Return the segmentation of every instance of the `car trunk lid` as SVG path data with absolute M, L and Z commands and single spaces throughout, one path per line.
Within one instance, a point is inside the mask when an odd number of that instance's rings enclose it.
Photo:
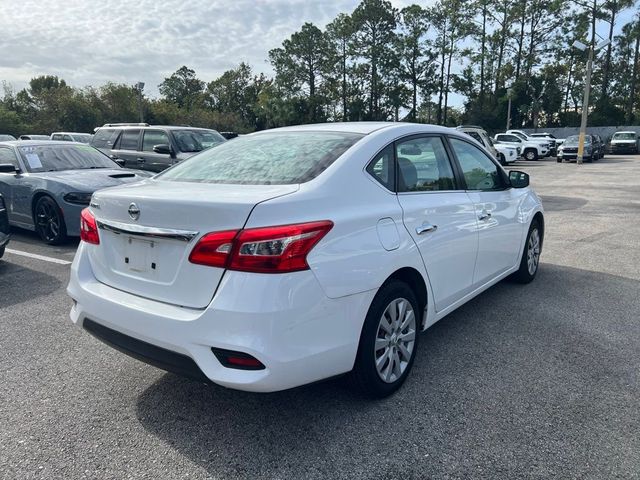
M 91 208 L 99 228 L 100 244 L 89 248 L 89 259 L 97 280 L 112 287 L 140 296 L 172 304 L 193 308 L 205 308 L 210 302 L 225 269 L 189 263 L 188 257 L 200 237 L 209 232 L 241 229 L 255 205 L 270 199 L 295 192 L 298 185 L 227 185 L 177 182 L 151 180 L 141 184 L 126 185 L 98 192 L 92 197 Z

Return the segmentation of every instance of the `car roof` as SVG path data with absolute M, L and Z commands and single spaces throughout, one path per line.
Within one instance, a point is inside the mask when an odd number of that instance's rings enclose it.
M 52 132 L 51 136 L 52 135 L 57 134 L 78 135 L 91 135 L 90 133 L 82 132 L 77 132 L 59 131 L 55 131 L 57 132 Z
M 186 125 L 114 125 L 112 126 L 108 125 L 104 125 L 97 128 L 96 131 L 102 129 L 136 129 L 134 130 L 159 128 L 173 130 L 182 130 L 186 129 L 191 130 L 200 130 L 217 131 L 213 128 L 193 127 Z
M 454 129 L 434 125 L 404 122 L 375 122 L 339 122 L 310 124 L 284 127 L 257 132 L 253 135 L 269 132 L 310 131 L 343 132 L 367 135 L 383 129 L 400 129 L 409 126 L 420 127 L 419 130 L 440 133 L 451 133 Z

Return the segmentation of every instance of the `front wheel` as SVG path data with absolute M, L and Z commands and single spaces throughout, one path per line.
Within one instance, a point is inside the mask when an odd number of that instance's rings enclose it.
M 524 155 L 526 160 L 533 161 L 537 160 L 538 159 L 538 155 L 536 151 L 532 149 L 528 149 L 530 150 L 526 150 Z
M 409 373 L 414 361 L 419 339 L 420 313 L 414 292 L 405 282 L 395 280 L 384 285 L 377 293 L 369 309 L 364 323 L 352 376 L 355 385 L 361 392 L 370 397 L 379 398 L 385 397 L 393 393 L 402 385 Z
M 540 256 L 542 244 L 542 236 L 539 224 L 537 220 L 533 220 L 530 226 L 527 236 L 525 246 L 518 271 L 513 274 L 513 279 L 519 283 L 530 283 L 535 277 L 538 270 Z
M 67 237 L 65 222 L 60 209 L 55 201 L 50 196 L 44 196 L 37 200 L 34 210 L 34 220 L 36 232 L 46 244 L 57 245 L 65 241 Z
M 502 166 L 506 166 L 507 164 L 504 154 L 500 153 L 499 156 L 499 162 Z

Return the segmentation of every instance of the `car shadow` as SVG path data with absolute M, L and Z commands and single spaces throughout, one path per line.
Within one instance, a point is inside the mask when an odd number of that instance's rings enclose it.
M 40 297 L 48 295 L 59 289 L 62 282 L 54 276 L 43 273 L 14 263 L 8 262 L 6 255 L 0 261 L 0 308 L 8 307 L 28 301 L 30 302 L 35 301 Z
M 637 320 L 639 281 L 544 263 L 535 282 L 524 286 L 503 281 L 437 323 L 422 335 L 413 372 L 401 390 L 387 399 L 370 401 L 352 392 L 344 378 L 272 394 L 253 394 L 200 384 L 167 373 L 138 396 L 137 418 L 148 432 L 217 478 L 373 478 L 514 477 L 526 472 L 549 476 L 580 476 L 575 469 L 589 464 L 589 475 L 611 474 L 606 455 L 592 455 L 596 451 L 640 452 L 640 440 L 630 434 L 640 425 L 637 407 L 640 324 Z

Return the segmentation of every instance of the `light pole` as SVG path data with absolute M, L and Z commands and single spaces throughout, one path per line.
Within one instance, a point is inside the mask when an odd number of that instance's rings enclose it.
M 137 91 L 138 97 L 138 103 L 139 119 L 140 123 L 144 123 L 143 105 L 142 98 L 142 94 L 145 84 L 144 82 L 138 82 L 135 86 Z
M 511 122 L 511 106 L 513 89 L 511 87 L 507 89 L 508 101 L 508 106 L 507 119 L 506 130 L 507 132 L 510 128 Z
M 577 156 L 577 164 L 582 164 L 583 162 L 584 147 L 588 117 L 589 99 L 590 94 L 593 60 L 595 52 L 607 46 L 611 43 L 608 39 L 594 47 L 594 42 L 592 38 L 592 43 L 588 46 L 579 41 L 575 41 L 573 44 L 574 47 L 582 51 L 589 49 L 583 101 L 582 106 L 581 122 L 579 136 L 579 142 Z

